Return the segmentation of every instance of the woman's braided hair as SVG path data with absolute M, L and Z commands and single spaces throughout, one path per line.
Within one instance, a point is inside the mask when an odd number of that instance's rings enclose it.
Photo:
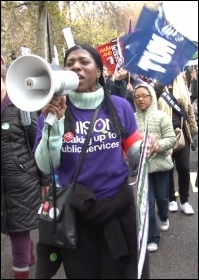
M 126 133 L 126 131 L 122 124 L 117 112 L 113 104 L 109 94 L 106 89 L 106 86 L 105 81 L 103 75 L 103 63 L 101 58 L 96 49 L 92 47 L 89 45 L 84 44 L 80 44 L 71 48 L 66 52 L 64 60 L 64 67 L 66 66 L 66 62 L 69 55 L 69 54 L 75 50 L 79 49 L 83 49 L 90 53 L 93 58 L 94 59 L 97 66 L 100 69 L 101 73 L 98 83 L 103 87 L 105 96 L 103 105 L 110 119 L 110 125 L 113 129 L 118 137 L 124 137 Z M 65 115 L 65 132 L 71 131 L 71 132 L 75 133 L 75 126 L 69 106 L 68 105 Z M 68 95 L 67 97 L 67 103 L 68 101 Z

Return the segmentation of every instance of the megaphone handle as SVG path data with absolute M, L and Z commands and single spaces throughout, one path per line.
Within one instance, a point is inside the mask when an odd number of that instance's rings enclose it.
M 45 124 L 51 125 L 51 127 L 54 123 L 56 119 L 56 114 L 48 113 L 47 118 L 45 120 Z

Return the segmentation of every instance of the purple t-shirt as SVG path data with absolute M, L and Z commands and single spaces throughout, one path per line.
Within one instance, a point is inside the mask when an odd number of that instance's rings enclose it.
M 94 126 L 90 141 L 82 165 L 77 181 L 82 184 L 91 188 L 97 199 L 103 199 L 113 196 L 121 185 L 128 178 L 128 167 L 124 160 L 124 153 L 121 145 L 122 139 L 117 137 L 112 128 L 110 128 L 109 117 L 103 108 L 101 108 Z M 76 133 L 73 140 L 67 141 L 63 140 L 61 155 L 61 165 L 55 170 L 55 174 L 59 176 L 59 181 L 65 186 L 70 183 L 74 174 L 80 154 L 94 111 L 89 109 L 79 109 L 70 102 L 70 109 L 76 123 Z M 122 98 L 115 96 L 110 96 L 127 132 L 126 139 L 137 131 L 137 126 L 133 111 L 128 101 Z M 35 147 L 37 146 L 41 138 L 41 133 L 44 123 L 44 118 L 42 114 L 39 118 Z

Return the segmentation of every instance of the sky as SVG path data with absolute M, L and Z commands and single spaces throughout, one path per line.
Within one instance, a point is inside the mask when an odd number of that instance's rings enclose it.
M 191 40 L 199 42 L 198 41 L 198 1 L 179 1 L 181 2 L 175 1 L 162 1 L 165 14 L 166 17 L 180 33 Z

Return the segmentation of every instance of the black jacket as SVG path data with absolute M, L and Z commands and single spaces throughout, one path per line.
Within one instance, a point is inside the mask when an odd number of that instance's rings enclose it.
M 107 243 L 109 250 L 108 257 L 110 253 L 123 277 L 119 279 L 137 279 L 137 268 L 138 256 L 137 252 L 138 242 L 137 232 L 136 207 L 134 195 L 132 187 L 125 182 L 113 197 L 97 201 L 91 189 L 87 187 L 77 183 L 71 198 L 71 205 L 75 208 L 76 212 L 78 236 L 78 241 L 75 256 L 80 256 L 82 248 L 89 249 L 85 252 L 87 260 L 93 257 L 93 253 L 98 246 L 102 246 L 103 242 Z M 67 258 L 67 254 L 71 255 L 70 252 L 64 251 L 58 247 L 45 245 L 40 242 L 37 245 L 38 266 L 36 272 L 36 279 L 50 279 L 56 274 L 62 262 L 64 263 Z M 147 251 L 143 267 L 141 279 L 150 279 L 149 264 L 149 255 Z M 49 256 L 53 250 L 57 256 L 57 261 L 52 264 Z M 103 247 L 102 249 L 104 256 L 107 254 Z M 80 263 L 77 269 L 82 266 Z M 79 252 L 78 248 L 81 248 Z M 88 248 L 86 246 L 89 244 Z M 83 279 L 85 279 L 83 274 Z
M 50 183 L 50 177 L 45 175 L 40 172 L 37 166 L 33 155 L 30 153 L 35 141 L 37 121 L 38 116 L 36 112 L 31 113 L 31 124 L 27 129 L 28 140 L 30 145 L 30 150 L 28 147 L 26 138 L 24 128 L 21 124 L 20 110 L 14 106 L 10 101 L 1 115 L 1 232 L 5 233 L 8 232 L 19 232 L 37 228 L 38 221 L 37 220 L 37 214 L 41 201 L 41 186 L 48 186 Z
M 191 102 L 192 104 L 194 100 L 198 98 L 198 79 L 196 79 L 192 78 L 190 82 L 190 89 L 191 93 L 190 100 L 191 98 Z

